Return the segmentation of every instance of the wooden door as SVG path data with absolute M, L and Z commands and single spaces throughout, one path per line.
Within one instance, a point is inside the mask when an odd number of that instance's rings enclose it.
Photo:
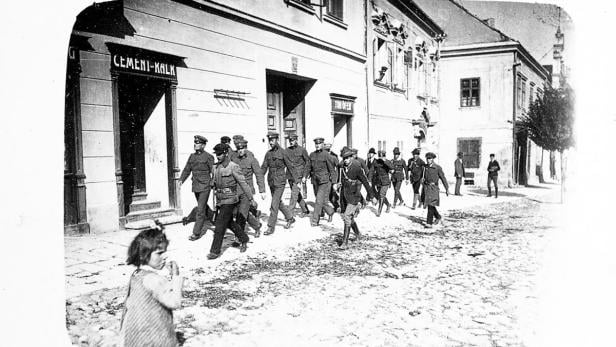
M 282 93 L 277 92 L 273 93 L 269 92 L 267 94 L 267 123 L 268 131 L 274 131 L 280 134 L 280 143 L 284 145 L 284 133 L 280 130 L 282 130 Z

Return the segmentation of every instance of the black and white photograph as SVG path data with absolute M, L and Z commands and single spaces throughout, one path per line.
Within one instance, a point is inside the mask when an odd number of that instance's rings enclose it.
M 616 264 L 612 248 L 616 238 L 611 218 L 616 120 L 612 104 L 610 19 L 614 12 L 600 2 L 557 1 L 550 3 L 484 0 L 115 0 L 5 5 L 1 75 L 8 78 L 1 88 L 8 118 L 2 137 L 9 161 L 4 171 L 7 210 L 6 279 L 0 288 L 8 309 L 5 345 L 130 346 L 616 346 L 612 333 Z

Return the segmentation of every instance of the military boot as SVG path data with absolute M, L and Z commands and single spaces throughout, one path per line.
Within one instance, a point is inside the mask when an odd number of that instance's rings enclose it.
M 499 188 L 495 187 L 495 198 L 498 198 L 498 189 Z
M 268 228 L 264 233 L 264 235 L 270 235 L 274 233 L 274 227 L 268 227 Z
M 387 198 L 384 198 L 384 202 L 387 207 L 385 212 L 388 213 L 390 212 L 390 204 Z
M 416 209 L 416 207 L 418 199 L 418 194 L 413 194 L 413 201 L 411 209 Z
M 361 237 L 361 235 L 357 225 L 355 221 L 352 222 L 351 227 L 355 235 L 355 241 L 360 241 Z
M 383 198 L 379 198 L 378 203 L 378 208 L 376 216 L 379 217 L 380 217 L 382 211 L 383 205 L 383 200 L 384 200 Z
M 350 226 L 345 225 L 344 227 L 343 236 L 341 242 L 339 243 L 339 247 L 345 249 L 348 247 L 348 241 L 350 233 Z
M 296 218 L 292 218 L 286 221 L 285 229 L 287 229 L 291 228 L 291 227 L 296 220 L 294 219 Z

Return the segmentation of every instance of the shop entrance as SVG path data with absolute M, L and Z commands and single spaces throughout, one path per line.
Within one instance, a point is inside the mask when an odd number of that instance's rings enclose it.
M 316 80 L 303 77 L 270 70 L 266 70 L 267 114 L 267 123 L 269 131 L 277 131 L 280 135 L 280 145 L 285 149 L 288 144 L 284 137 L 290 134 L 297 134 L 299 145 L 306 147 L 305 130 L 305 104 L 304 99 Z
M 352 127 L 352 123 L 354 112 L 355 97 L 336 94 L 330 94 L 331 102 L 331 112 L 333 121 L 334 135 L 332 146 L 334 150 L 338 151 L 346 146 L 352 147 L 352 135 L 353 131 Z

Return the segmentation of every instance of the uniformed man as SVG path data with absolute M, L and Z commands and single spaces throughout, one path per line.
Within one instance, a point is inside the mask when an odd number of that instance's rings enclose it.
M 207 258 L 212 259 L 218 258 L 221 254 L 221 248 L 226 229 L 230 228 L 240 242 L 240 252 L 245 252 L 249 238 L 245 232 L 243 225 L 236 223 L 233 219 L 234 211 L 238 204 L 239 200 L 239 195 L 243 194 L 249 201 L 252 200 L 252 191 L 246 183 L 245 178 L 238 164 L 231 162 L 228 155 L 229 149 L 228 145 L 220 143 L 214 147 L 214 151 L 217 157 L 217 163 L 214 169 L 213 186 L 216 195 L 217 205 L 216 207 L 218 211 L 216 217 L 214 235 L 210 251 Z
M 227 136 L 222 136 L 220 140 L 221 142 L 219 143 L 226 145 L 229 149 L 230 152 L 232 149 L 230 145 L 231 141 L 231 138 Z
M 229 152 L 230 158 L 233 162 L 235 160 L 238 154 L 239 148 L 238 146 L 240 142 L 244 140 L 244 136 L 242 135 L 234 135 L 232 138 L 235 149 L 236 150 L 232 150 Z M 250 157 L 254 157 L 254 155 L 250 150 L 246 149 L 245 148 L 245 152 L 246 156 Z M 224 136 L 223 138 L 229 138 L 225 136 Z
M 357 160 L 359 162 L 363 172 L 367 178 L 369 174 L 369 170 L 367 166 L 366 160 L 360 157 L 358 157 L 358 150 L 354 148 L 350 148 L 353 154 L 353 159 Z M 367 204 L 367 203 L 360 191 L 361 203 L 361 207 L 363 210 Z M 376 199 L 373 200 L 376 202 Z
M 420 198 L 420 190 L 424 171 L 425 163 L 420 157 L 420 150 L 417 148 L 412 151 L 413 158 L 409 159 L 407 165 L 408 168 L 407 173 L 407 180 L 410 180 L 413 190 L 413 200 L 412 209 L 416 208 L 417 203 L 418 201 L 421 208 L 422 202 Z
M 305 167 L 303 181 L 304 183 L 309 176 L 312 182 L 315 194 L 315 206 L 311 220 L 311 226 L 317 226 L 320 220 L 321 210 L 325 210 L 328 215 L 328 222 L 331 222 L 335 211 L 328 203 L 328 199 L 333 183 L 337 181 L 336 169 L 329 153 L 323 150 L 324 146 L 324 140 L 321 136 L 314 139 L 315 147 L 315 151 L 309 155 L 310 160 Z
M 457 155 L 457 159 L 454 162 L 454 166 L 455 170 L 454 175 L 456 179 L 456 181 L 454 195 L 459 196 L 461 196 L 460 189 L 460 188 L 462 184 L 463 177 L 465 176 L 465 170 L 463 160 L 463 152 L 459 152 Z
M 247 184 L 251 190 L 251 194 L 255 194 L 253 179 L 253 175 L 256 176 L 257 184 L 262 199 L 265 200 L 265 191 L 264 176 L 260 166 L 255 157 L 248 154 L 247 141 L 242 138 L 236 143 L 237 153 L 232 161 L 239 165 L 245 178 Z M 255 230 L 255 238 L 260 237 L 260 231 L 262 224 L 256 216 L 249 212 L 252 205 L 250 200 L 246 194 L 242 193 L 240 197 L 237 214 L 237 221 L 240 226 L 247 221 L 250 226 Z
M 439 192 L 440 192 L 438 180 L 441 180 L 445 188 L 447 197 L 449 195 L 448 188 L 448 184 L 443 171 L 441 167 L 434 162 L 435 154 L 429 151 L 426 155 L 427 165 L 426 163 L 423 182 L 425 194 L 424 200 L 424 205 L 428 207 L 426 228 L 432 228 L 433 223 L 433 218 L 437 218 L 434 221 L 435 226 L 441 221 L 441 216 L 438 212 L 436 207 L 439 206 L 440 200 Z
M 376 151 L 374 148 L 370 148 L 367 154 L 367 165 L 369 173 L 368 176 L 368 180 L 372 187 L 372 192 L 374 196 L 378 196 L 377 189 L 376 178 L 373 174 L 373 170 L 372 170 L 374 163 L 376 159 Z
M 287 178 L 289 185 L 291 188 L 291 196 L 289 202 L 288 207 L 291 212 L 294 212 L 296 203 L 299 203 L 302 212 L 301 217 L 305 217 L 309 215 L 309 210 L 305 201 L 306 196 L 303 196 L 301 191 L 302 179 L 305 167 L 310 159 L 306 149 L 298 145 L 298 134 L 290 134 L 288 137 L 289 145 L 285 151 L 288 158 L 291 164 L 291 168 L 287 170 Z
M 289 229 L 295 221 L 292 213 L 281 201 L 286 183 L 286 174 L 285 169 L 291 169 L 291 164 L 283 149 L 278 145 L 279 134 L 275 132 L 268 132 L 267 136 L 268 138 L 270 149 L 266 154 L 261 167 L 263 174 L 268 173 L 268 183 L 271 192 L 272 198 L 268 223 L 268 229 L 263 235 L 270 235 L 275 231 L 275 227 L 279 210 L 282 211 L 286 221 L 285 229 Z
M 188 240 L 194 241 L 202 237 L 205 233 L 204 226 L 206 219 L 211 219 L 213 215 L 213 211 L 209 207 L 207 203 L 210 195 L 210 187 L 214 162 L 214 157 L 210 154 L 204 151 L 207 139 L 200 135 L 194 135 L 194 147 L 195 153 L 190 154 L 186 164 L 180 176 L 180 180 L 182 185 L 192 173 L 192 189 L 197 201 L 197 206 L 192 210 L 188 216 L 182 219 L 183 224 L 185 225 L 191 222 L 195 222 L 192 233 Z
M 408 174 L 408 169 L 406 164 L 404 160 L 400 158 L 400 151 L 398 147 L 393 148 L 394 159 L 392 161 L 393 168 L 393 172 L 391 176 L 392 184 L 394 188 L 394 197 L 393 208 L 395 208 L 398 201 L 400 201 L 400 205 L 404 205 L 404 201 L 400 190 L 402 183 L 405 179 Z M 406 180 L 406 184 L 408 184 L 408 180 Z
M 330 154 L 330 159 L 331 159 L 337 174 L 338 174 L 341 165 L 337 155 L 331 151 L 332 143 L 325 143 L 323 149 L 325 151 Z M 340 207 L 339 201 L 340 199 L 335 188 L 334 188 L 332 183 L 328 199 L 333 205 L 334 211 L 338 211 Z M 334 183 L 340 183 L 335 181 Z M 338 177 L 338 175 L 335 176 Z
M 378 209 L 376 216 L 380 216 L 382 211 L 383 205 L 384 203 L 387 206 L 386 213 L 390 213 L 390 204 L 386 196 L 388 188 L 391 184 L 389 173 L 393 167 L 392 163 L 386 158 L 386 152 L 383 150 L 378 150 L 378 158 L 374 162 L 371 172 L 377 186 L 377 190 L 379 202 Z
M 360 163 L 355 159 L 353 150 L 349 148 L 345 148 L 341 155 L 343 159 L 342 166 L 340 173 L 341 179 L 341 211 L 343 214 L 344 225 L 343 238 L 338 246 L 347 248 L 351 228 L 356 236 L 356 240 L 359 240 L 361 235 L 358 227 L 355 218 L 359 212 L 360 205 L 362 197 L 361 192 L 361 185 L 363 185 L 367 192 L 367 196 L 368 200 L 375 199 L 372 194 L 370 185 Z
M 498 177 L 498 171 L 501 169 L 497 160 L 495 160 L 495 156 L 492 152 L 492 154 L 490 154 L 490 161 L 488 165 L 488 180 L 487 184 L 488 188 L 488 193 L 487 197 L 491 197 L 491 182 L 494 182 L 495 194 L 495 198 L 498 198 L 498 187 L 497 183 Z

